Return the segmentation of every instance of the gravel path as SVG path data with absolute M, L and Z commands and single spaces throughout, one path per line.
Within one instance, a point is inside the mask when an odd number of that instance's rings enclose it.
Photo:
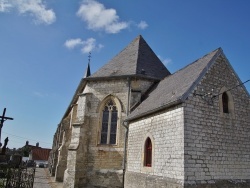
M 49 179 L 46 173 L 44 168 L 36 168 L 35 174 L 34 185 L 33 183 L 33 188 L 52 188 L 49 183 Z

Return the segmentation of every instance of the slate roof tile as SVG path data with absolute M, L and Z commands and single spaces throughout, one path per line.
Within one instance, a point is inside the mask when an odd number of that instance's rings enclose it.
M 161 79 L 170 74 L 168 70 L 155 54 L 146 42 L 140 34 L 135 40 L 134 40 L 123 50 L 110 61 L 102 67 L 89 78 L 104 77 L 116 76 L 133 75 L 143 75 L 148 77 L 157 79 Z
M 155 90 L 151 92 L 148 98 L 141 103 L 128 117 L 127 120 L 131 120 L 139 117 L 143 115 L 148 114 L 162 108 L 175 102 L 183 99 L 183 98 L 191 88 L 208 68 L 213 60 L 222 51 L 220 48 L 215 50 L 182 69 L 178 71 L 173 74 L 168 76 L 160 82 Z

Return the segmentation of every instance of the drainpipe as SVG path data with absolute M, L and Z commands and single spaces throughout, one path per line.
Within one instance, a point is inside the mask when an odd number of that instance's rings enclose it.
M 127 155 L 127 148 L 128 132 L 128 122 L 123 121 L 122 125 L 125 127 L 125 131 L 124 146 L 124 150 L 123 165 L 123 186 L 124 188 L 125 180 L 125 173 L 126 169 Z M 127 79 L 128 83 L 128 87 L 127 100 L 127 107 L 126 116 L 128 116 L 130 112 L 130 95 L 131 85 L 131 81 L 129 77 Z

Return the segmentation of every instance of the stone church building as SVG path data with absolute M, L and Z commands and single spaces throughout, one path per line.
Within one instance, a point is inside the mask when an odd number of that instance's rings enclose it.
M 160 187 L 174 188 L 199 187 L 250 187 L 250 97 L 248 92 L 227 59 L 221 48 L 216 49 L 176 72 L 171 74 L 151 49 L 142 36 L 138 36 L 123 50 L 95 73 L 91 75 L 89 65 L 84 76 L 81 80 L 64 115 L 55 132 L 53 146 L 50 156 L 50 171 L 55 180 L 63 182 L 64 188 L 101 187 L 151 188 Z

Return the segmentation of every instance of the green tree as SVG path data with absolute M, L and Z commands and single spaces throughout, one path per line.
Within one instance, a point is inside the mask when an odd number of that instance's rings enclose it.
M 19 148 L 18 147 L 17 152 L 24 157 L 29 157 L 29 152 L 30 154 L 31 148 L 29 146 L 25 146 L 21 148 Z

